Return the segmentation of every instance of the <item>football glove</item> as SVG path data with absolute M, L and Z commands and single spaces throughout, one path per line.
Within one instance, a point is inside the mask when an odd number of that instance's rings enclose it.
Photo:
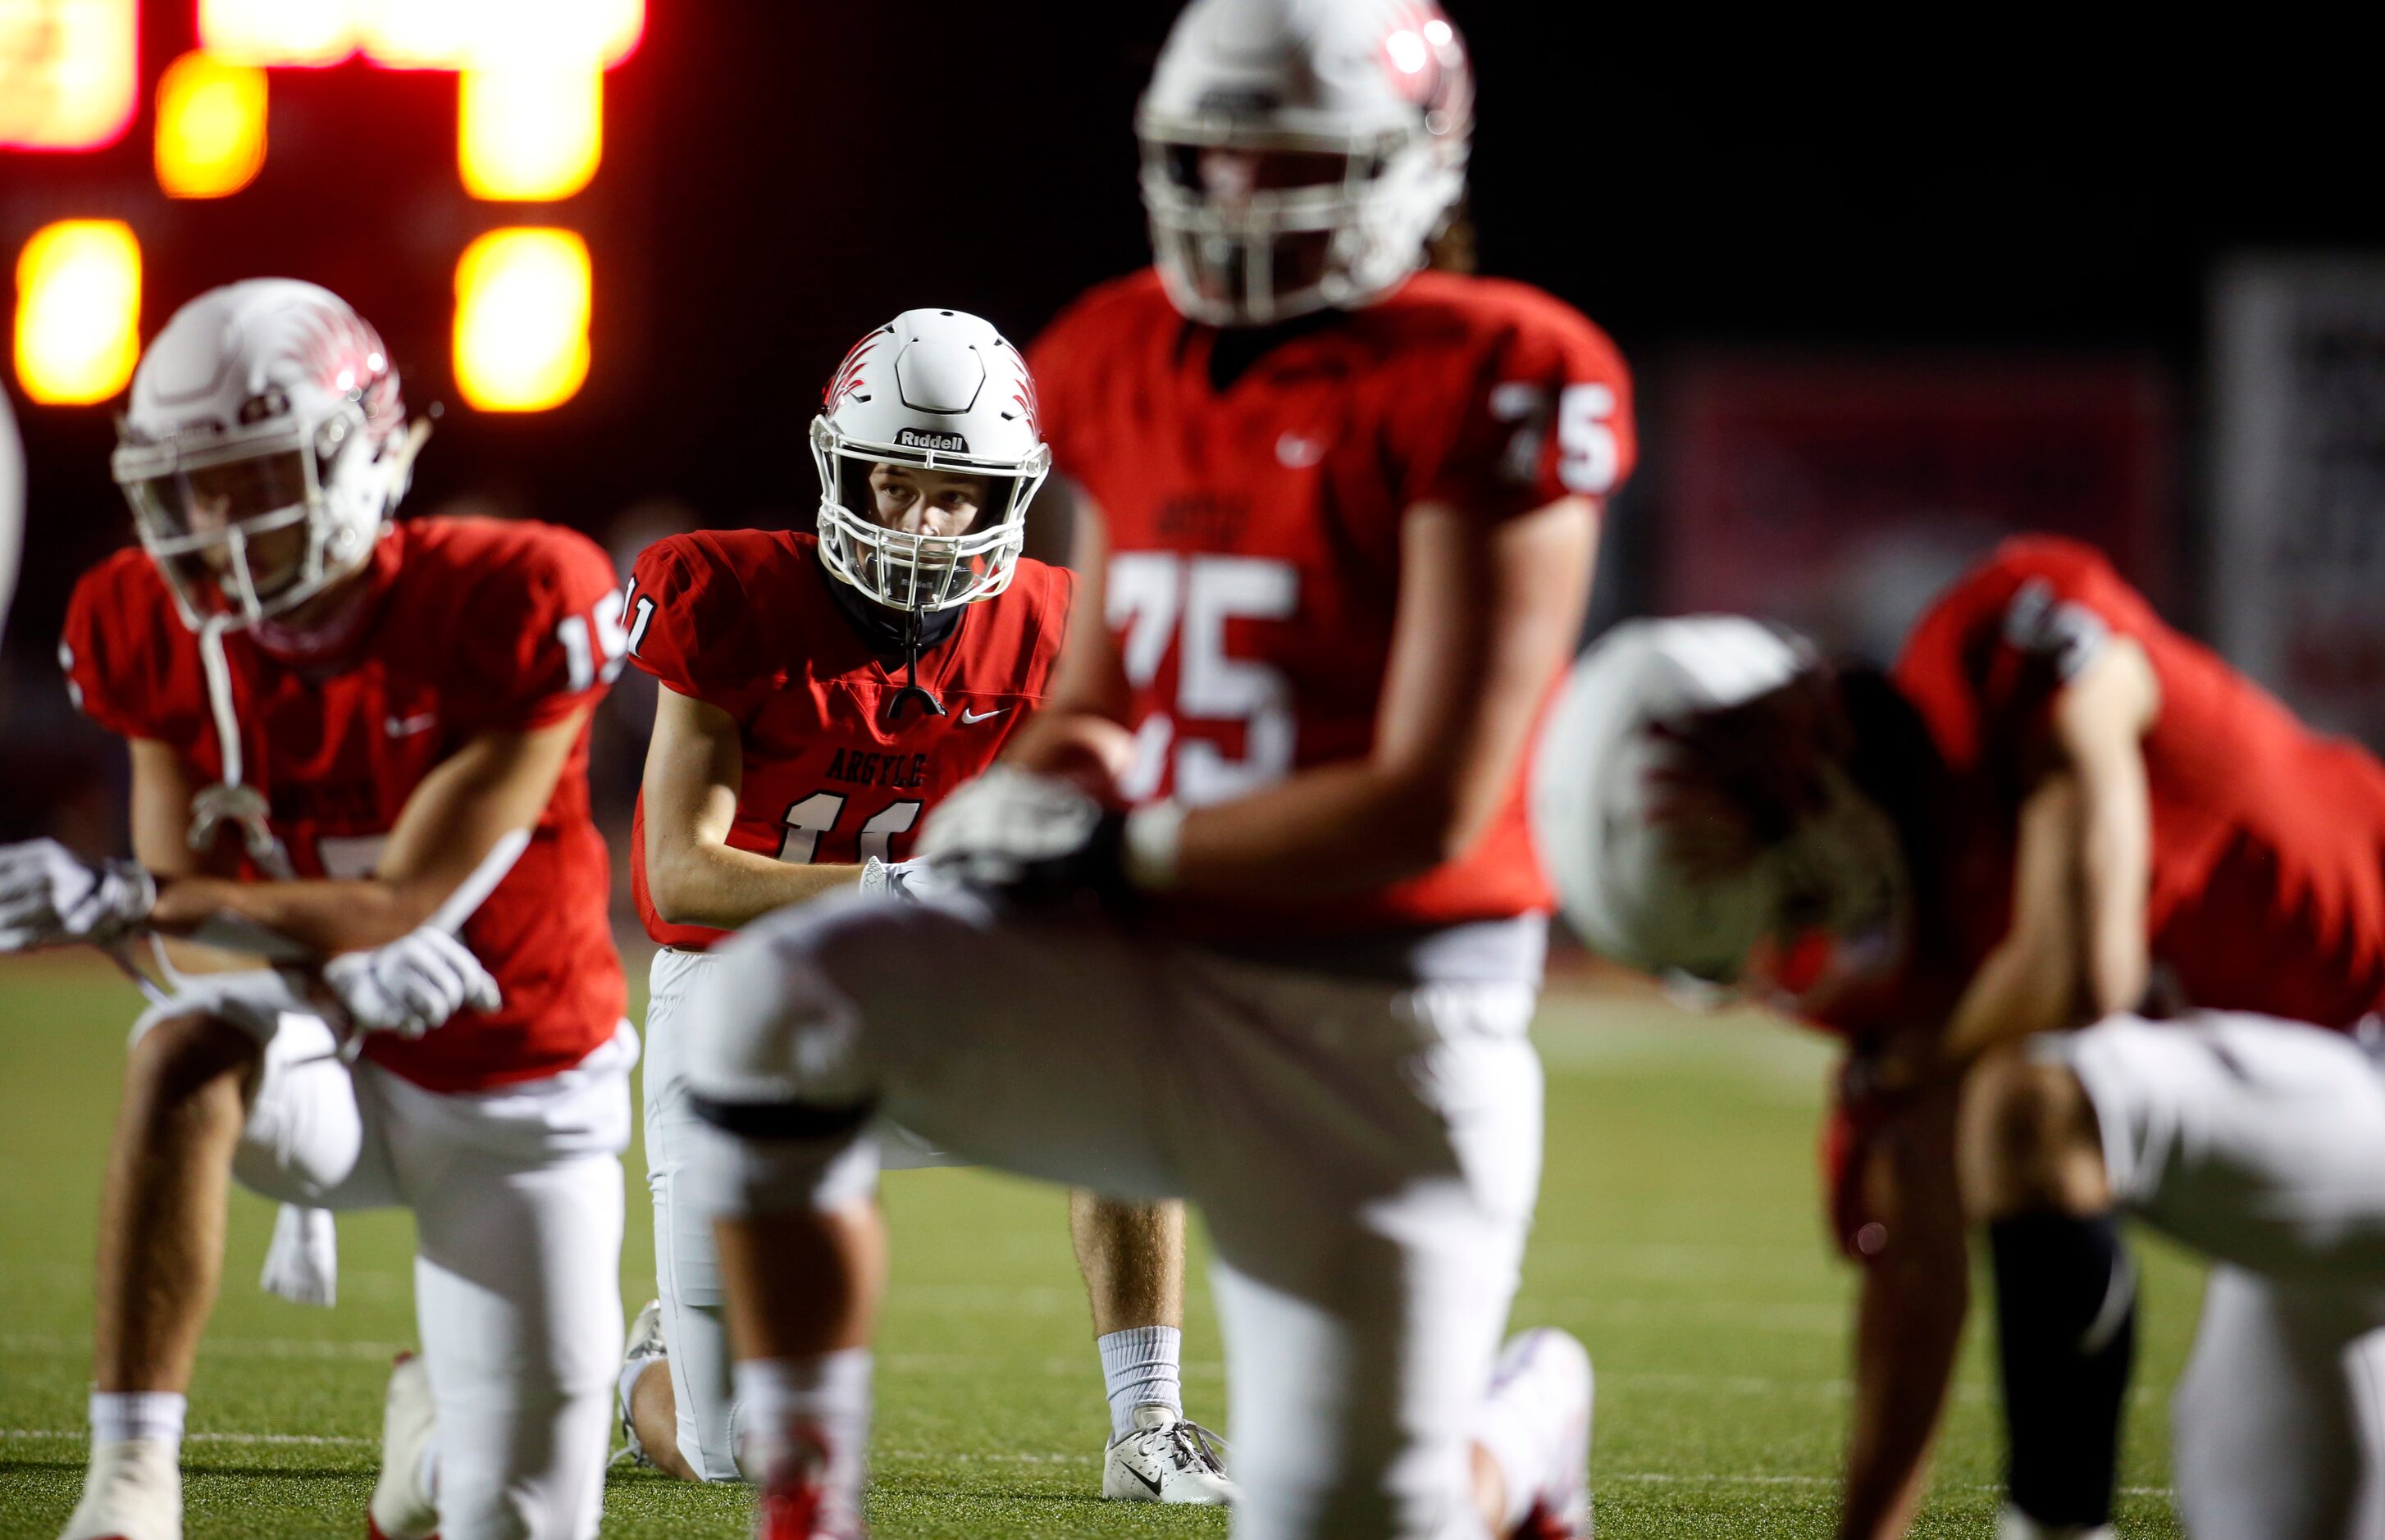
M 1111 904 L 1123 904 L 1130 891 L 1122 867 L 1124 817 L 1068 779 L 999 764 L 951 793 L 930 815 L 920 834 L 918 863 L 931 866 L 938 879 L 995 890 L 1029 901 L 1054 901 L 1089 893 Z
M 887 896 L 917 902 L 949 886 L 923 859 L 892 863 L 871 856 L 865 862 L 858 887 L 863 895 Z
M 441 929 L 426 925 L 380 948 L 340 955 L 322 965 L 322 981 L 357 1031 L 392 1033 L 409 1038 L 419 1037 L 467 1008 L 487 1012 L 499 1007 L 502 996 L 496 981 L 461 941 Z
M 157 900 L 156 880 L 144 868 L 131 861 L 91 861 L 49 838 L 0 847 L 0 952 L 20 951 L 45 945 L 80 941 L 110 945 L 140 929 Z

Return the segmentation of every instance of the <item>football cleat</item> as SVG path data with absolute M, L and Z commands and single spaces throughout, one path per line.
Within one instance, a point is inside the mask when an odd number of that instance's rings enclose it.
M 828 1461 L 816 1451 L 777 1462 L 757 1500 L 753 1540 L 862 1540 L 866 1533 L 855 1500 L 842 1500 L 827 1476 Z
M 81 1499 L 63 1531 L 61 1540 L 181 1540 L 182 1534 L 181 1482 L 178 1460 L 164 1444 L 150 1440 L 129 1440 L 94 1448 Z
M 426 1364 L 413 1353 L 401 1353 L 395 1360 L 385 1399 L 381 1468 L 368 1508 L 368 1540 L 435 1540 L 437 1515 L 435 1503 L 422 1478 L 423 1455 L 435 1431 L 435 1410 Z
M 2110 1525 L 2046 1524 L 2035 1520 L 2017 1508 L 2007 1505 L 2000 1511 L 1995 1540 L 2117 1540 L 2117 1531 Z
M 638 1435 L 632 1415 L 630 1388 L 637 1382 L 629 1372 L 632 1366 L 640 1366 L 667 1356 L 658 1298 L 645 1303 L 631 1323 L 625 1347 L 622 1382 L 624 1388 L 618 1397 L 619 1422 L 627 1443 L 623 1454 L 635 1465 L 651 1468 L 653 1464 Z
M 1585 1540 L 1594 1533 L 1588 1466 L 1595 1379 L 1587 1349 L 1572 1335 L 1550 1327 L 1518 1333 L 1503 1350 L 1494 1369 L 1490 1398 L 1515 1413 L 1517 1424 L 1538 1431 L 1546 1439 L 1540 1452 L 1545 1456 L 1529 1507 L 1515 1534 L 1517 1540 Z
M 1221 1506 L 1234 1502 L 1237 1489 L 1223 1467 L 1224 1442 L 1208 1430 L 1158 1405 L 1135 1408 L 1136 1428 L 1106 1447 L 1102 1494 L 1106 1500 Z

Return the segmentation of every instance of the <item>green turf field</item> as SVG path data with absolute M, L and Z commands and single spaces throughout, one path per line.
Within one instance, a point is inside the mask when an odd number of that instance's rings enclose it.
M 1553 997 L 1541 1022 L 1551 1082 L 1549 1165 L 1517 1321 L 1563 1324 L 1589 1343 L 1601 1373 L 1593 1470 L 1603 1536 L 1827 1536 L 1844 1397 L 1842 1330 L 1848 1279 L 1822 1245 L 1810 1151 L 1826 1054 L 1817 1042 L 1757 1021 L 1683 1019 L 1648 1001 L 1571 990 Z M 894 1174 L 886 1185 L 898 1260 L 882 1341 L 871 1518 L 878 1536 L 1001 1537 L 1224 1534 L 1223 1516 L 1099 1503 L 1097 1457 L 1106 1427 L 1083 1301 L 1069 1261 L 1058 1193 L 973 1172 Z M 52 1537 L 73 1501 L 83 1460 L 92 1224 L 131 991 L 101 967 L 49 960 L 0 965 L 0 1537 Z M 331 1312 L 287 1306 L 253 1287 L 272 1217 L 267 1203 L 239 1195 L 225 1291 L 199 1364 L 185 1462 L 191 1537 L 361 1535 L 389 1357 L 413 1341 L 407 1219 L 397 1214 L 343 1218 L 341 1304 Z M 2200 1278 L 2173 1252 L 2149 1257 L 2142 1361 L 2125 1469 L 2124 1534 L 2178 1535 L 2168 1507 L 2163 1402 L 2191 1333 Z M 1923 1535 L 1986 1535 L 1994 1495 L 1994 1410 L 1977 1339 L 1967 1360 Z M 608 1536 L 742 1536 L 745 1497 L 619 1470 L 607 1490 Z M 1190 1411 L 1222 1425 L 1223 1386 L 1214 1320 L 1197 1273 L 1186 1335 Z M 652 1291 L 651 1239 L 642 1182 L 633 1182 L 623 1291 L 632 1308 Z

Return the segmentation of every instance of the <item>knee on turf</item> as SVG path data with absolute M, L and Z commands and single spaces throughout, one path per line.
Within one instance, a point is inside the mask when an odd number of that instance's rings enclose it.
M 2093 1107 L 2076 1074 L 2066 1063 L 2035 1060 L 2020 1050 L 2006 1050 L 1981 1059 L 1965 1079 L 1959 1124 L 1962 1180 L 1967 1206 L 1975 1220 L 1989 1221 L 2031 1212 L 2057 1212 L 2083 1216 L 2104 1211 L 2111 1202 Z

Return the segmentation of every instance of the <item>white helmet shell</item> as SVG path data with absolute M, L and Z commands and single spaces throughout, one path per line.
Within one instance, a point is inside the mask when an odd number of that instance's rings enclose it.
M 181 307 L 149 345 L 135 373 L 111 469 L 131 505 L 141 538 L 169 580 L 186 623 L 242 626 L 293 608 L 363 565 L 408 482 L 413 451 L 394 371 L 378 334 L 339 297 L 316 285 L 293 279 L 259 278 L 207 291 Z M 304 553 L 272 573 L 256 570 L 257 538 L 295 525 L 305 528 Z M 194 495 L 194 477 L 203 488 L 243 489 L 245 496 Z
M 1427 246 L 1462 194 L 1473 120 L 1472 72 L 1460 36 L 1432 0 L 1192 0 L 1168 37 L 1136 118 L 1143 153 L 1142 186 L 1158 268 L 1173 303 L 1189 317 L 1216 325 L 1258 325 L 1329 307 L 1357 308 L 1385 296 L 1425 263 Z M 1340 157 L 1341 179 L 1292 187 L 1251 189 L 1221 198 L 1200 168 L 1204 149 L 1303 152 Z
M 1651 816 L 1652 793 L 1666 747 L 1658 729 L 1667 721 L 1752 702 L 1815 665 L 1809 648 L 1757 622 L 1729 615 L 1627 622 L 1611 629 L 1575 664 L 1543 733 L 1531 779 L 1530 804 L 1536 846 L 1569 923 L 1601 955 L 1644 971 L 1729 981 L 1779 913 L 1782 893 L 1777 863 L 1761 860 L 1729 876 L 1694 878 L 1666 854 L 1663 832 Z
M 21 556 L 25 499 L 25 468 L 21 444 L 18 435 L 6 390 L 0 390 L 0 635 L 4 635 Z
M 1034 388 L 1022 355 L 988 321 L 955 309 L 908 310 L 855 344 L 831 379 L 812 428 L 813 452 L 821 485 L 818 527 L 823 561 L 831 573 L 891 609 L 927 613 L 990 598 L 1007 588 L 1023 547 L 1025 510 L 1050 470 L 1050 452 L 1041 440 Z M 884 463 L 986 478 L 991 487 L 976 523 L 957 535 L 892 530 L 868 515 L 868 470 Z

